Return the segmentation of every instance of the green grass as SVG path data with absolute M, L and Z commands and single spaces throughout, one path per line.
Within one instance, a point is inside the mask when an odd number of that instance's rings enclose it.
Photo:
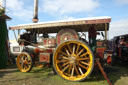
M 71 82 L 63 79 L 59 76 L 57 74 L 55 75 L 49 75 L 50 71 L 51 73 L 51 68 L 43 67 L 45 68 L 40 68 L 34 67 L 29 73 L 25 73 L 19 72 L 15 66 L 12 66 L 5 69 L 1 70 L 0 71 L 0 85 L 108 85 L 107 81 L 104 79 L 103 75 L 99 72 L 93 71 L 93 72 L 85 81 L 81 82 Z M 124 66 L 123 67 L 121 66 L 115 66 L 113 67 L 106 67 L 105 70 L 107 73 L 109 77 L 112 81 L 113 84 L 116 85 L 128 85 L 128 68 Z

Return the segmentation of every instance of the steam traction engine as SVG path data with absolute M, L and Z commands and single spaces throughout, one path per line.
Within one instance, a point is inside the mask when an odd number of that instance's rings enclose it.
M 98 58 L 102 61 L 104 60 L 103 54 L 105 49 L 106 49 L 106 45 L 102 43 L 106 42 L 107 38 L 107 32 L 109 29 L 109 24 L 111 20 L 111 18 L 109 17 L 98 17 L 96 18 L 90 18 L 80 19 L 69 21 L 60 21 L 56 22 L 40 23 L 30 24 L 14 26 L 15 27 L 10 27 L 11 30 L 16 30 L 16 28 L 19 32 L 21 29 L 25 29 L 27 31 L 26 34 L 21 35 L 19 34 L 21 36 L 18 41 L 21 44 L 19 45 L 24 45 L 24 47 L 23 51 L 17 58 L 17 65 L 18 69 L 22 72 L 28 72 L 32 69 L 33 65 L 34 64 L 39 67 L 42 67 L 46 65 L 53 66 L 58 75 L 67 80 L 72 81 L 81 81 L 88 77 L 91 73 L 94 67 L 95 62 L 95 58 L 99 57 Z M 97 40 L 97 44 L 95 47 L 94 51 L 92 51 L 92 48 L 90 48 L 89 44 L 86 39 L 86 38 L 81 37 L 78 33 L 78 32 L 84 35 L 83 31 L 84 32 L 87 32 L 91 26 L 92 24 L 96 25 L 94 26 L 97 31 L 104 31 L 105 35 L 105 36 L 104 40 Z M 57 33 L 56 38 L 51 37 L 50 39 L 48 35 L 51 33 Z M 40 36 L 40 34 L 43 34 L 43 36 Z

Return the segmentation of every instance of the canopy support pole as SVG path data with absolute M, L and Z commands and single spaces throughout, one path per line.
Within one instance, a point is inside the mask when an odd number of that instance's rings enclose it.
M 20 39 L 20 28 L 18 31 L 18 39 Z
M 107 24 L 105 22 L 105 41 L 107 41 Z
M 15 31 L 13 30 L 16 41 L 18 42 Z

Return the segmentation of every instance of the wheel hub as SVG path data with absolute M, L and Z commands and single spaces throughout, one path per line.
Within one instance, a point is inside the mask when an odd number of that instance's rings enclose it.
M 70 64 L 74 64 L 76 60 L 76 58 L 75 57 L 71 57 L 69 60 Z
M 26 65 L 27 63 L 27 61 L 23 60 L 23 65 Z

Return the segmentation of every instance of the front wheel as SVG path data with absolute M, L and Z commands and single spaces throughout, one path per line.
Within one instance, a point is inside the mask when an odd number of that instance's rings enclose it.
M 28 72 L 32 69 L 33 65 L 32 57 L 28 54 L 28 53 L 24 52 L 20 54 L 19 55 L 17 59 L 17 65 L 18 69 L 22 72 Z
M 72 81 L 81 81 L 88 77 L 91 73 L 93 69 L 94 65 L 94 56 L 91 50 L 87 44 L 79 40 L 68 40 L 64 42 L 57 46 L 57 47 L 54 53 L 53 58 L 53 65 L 55 70 L 58 74 L 58 75 L 67 80 Z

